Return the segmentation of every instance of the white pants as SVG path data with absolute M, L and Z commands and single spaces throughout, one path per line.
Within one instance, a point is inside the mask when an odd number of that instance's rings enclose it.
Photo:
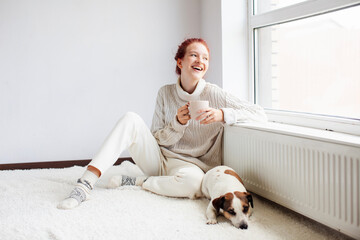
M 187 197 L 192 198 L 201 196 L 201 184 L 204 173 L 198 166 L 181 160 L 169 158 L 164 158 L 162 154 L 159 146 L 156 140 L 143 120 L 137 114 L 129 112 L 124 115 L 118 122 L 103 144 L 100 150 L 95 156 L 89 165 L 96 167 L 103 173 L 111 167 L 116 161 L 122 152 L 127 149 L 136 164 L 147 176 L 151 176 L 143 183 L 143 188 L 150 191 L 161 195 L 173 197 Z

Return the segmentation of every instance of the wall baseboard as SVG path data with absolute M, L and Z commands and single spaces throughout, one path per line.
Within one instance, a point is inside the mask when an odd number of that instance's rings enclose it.
M 58 161 L 38 162 L 21 163 L 7 164 L 0 164 L 0 170 L 17 170 L 36 169 L 57 168 L 64 168 L 76 166 L 86 166 L 90 163 L 91 159 L 88 159 L 84 160 L 76 160 Z M 128 157 L 124 157 L 126 158 L 119 158 L 114 165 L 119 165 L 124 161 L 128 161 L 133 162 L 132 158 Z

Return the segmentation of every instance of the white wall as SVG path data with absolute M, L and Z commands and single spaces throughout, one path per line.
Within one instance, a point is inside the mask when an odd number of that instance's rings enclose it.
M 225 90 L 244 100 L 249 100 L 249 76 L 248 72 L 249 68 L 248 51 L 247 16 L 247 1 L 231 0 L 201 0 L 201 36 L 206 39 L 210 47 L 211 55 L 210 67 L 205 80 L 217 84 Z
M 246 2 L 234 0 L 91 0 L 76 1 L 68 0 L 62 1 L 52 0 L 0 0 L 0 164 L 4 163 L 91 159 L 119 118 L 127 111 L 137 112 L 150 127 L 157 91 L 162 85 L 174 83 L 176 79 L 174 57 L 178 44 L 188 37 L 203 37 L 209 44 L 211 51 L 210 67 L 206 77 L 207 81 L 214 83 L 233 93 L 243 99 L 247 99 L 247 48 L 244 42 L 246 30 Z M 129 156 L 126 152 L 121 156 Z
M 174 55 L 178 44 L 186 38 L 199 36 L 201 27 L 200 0 L 94 0 L 78 1 L 66 0 L 62 1 L 50 0 L 0 0 L 0 163 L 87 159 L 92 158 L 115 123 L 124 113 L 131 110 L 141 115 L 150 127 L 157 91 L 160 86 L 176 82 Z
M 206 80 L 219 86 L 222 87 L 223 83 L 222 78 L 223 71 L 222 70 L 222 37 L 221 4 L 222 0 L 201 0 L 201 37 L 205 39 L 209 45 L 210 51 L 210 62 L 209 69 L 205 77 Z
M 251 90 L 249 87 L 249 60 L 248 55 L 249 47 L 248 43 L 247 18 L 247 1 L 231 0 L 223 0 L 221 8 L 222 10 L 221 18 L 222 48 L 222 67 L 223 89 L 244 100 L 250 100 L 249 97 L 253 95 L 249 93 Z

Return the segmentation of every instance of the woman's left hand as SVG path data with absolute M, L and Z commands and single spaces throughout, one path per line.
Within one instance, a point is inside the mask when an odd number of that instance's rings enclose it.
M 197 113 L 203 113 L 197 117 L 196 120 L 198 121 L 202 119 L 203 120 L 199 123 L 202 124 L 209 124 L 215 122 L 224 122 L 224 115 L 222 110 L 220 109 L 209 108 L 201 110 Z

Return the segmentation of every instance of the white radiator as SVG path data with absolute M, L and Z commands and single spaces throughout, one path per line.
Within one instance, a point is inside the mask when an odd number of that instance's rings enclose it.
M 248 190 L 304 215 L 355 238 L 360 240 L 360 180 L 359 176 L 360 170 L 360 148 L 349 144 L 339 144 L 315 139 L 296 136 L 289 134 L 258 130 L 245 127 L 234 126 L 225 128 L 224 141 L 224 164 L 234 168 L 239 174 Z

